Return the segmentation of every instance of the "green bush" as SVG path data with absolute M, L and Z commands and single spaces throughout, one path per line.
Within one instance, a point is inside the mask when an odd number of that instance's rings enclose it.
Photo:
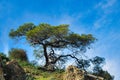
M 8 61 L 9 61 L 9 59 L 4 53 L 0 53 L 0 56 L 2 60 L 3 65 L 4 64 Z
M 26 80 L 35 80 L 33 76 L 32 78 L 32 75 L 26 75 Z
M 14 59 L 23 61 L 27 61 L 28 63 L 28 58 L 25 50 L 21 49 L 18 49 L 14 48 L 10 50 L 9 53 L 9 57 L 10 59 Z

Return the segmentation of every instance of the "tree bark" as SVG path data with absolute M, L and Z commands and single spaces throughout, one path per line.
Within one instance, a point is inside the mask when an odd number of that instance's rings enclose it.
M 45 60 L 46 61 L 44 67 L 47 67 L 49 65 L 49 61 L 47 52 L 47 48 L 46 45 L 43 45 L 44 52 Z

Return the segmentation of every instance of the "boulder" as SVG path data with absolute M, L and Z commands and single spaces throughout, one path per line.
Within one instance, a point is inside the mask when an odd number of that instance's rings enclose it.
M 5 78 L 5 80 L 25 80 L 26 75 L 23 69 L 18 63 L 17 61 L 13 60 L 8 62 L 7 61 L 5 68 L 4 66 L 4 71 L 6 75 Z

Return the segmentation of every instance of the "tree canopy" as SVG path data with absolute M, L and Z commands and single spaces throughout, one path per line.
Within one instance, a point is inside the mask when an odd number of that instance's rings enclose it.
M 110 75 L 111 74 L 107 72 L 109 71 L 104 71 L 102 68 L 102 67 L 105 62 L 105 58 L 99 57 L 97 56 L 95 57 L 90 60 L 94 66 L 93 69 L 93 74 L 97 76 L 100 76 L 104 78 L 104 80 L 114 80 L 114 76 Z
M 31 46 L 37 47 L 42 47 L 41 49 L 43 54 L 39 53 L 40 54 L 45 58 L 45 65 L 43 65 L 47 68 L 50 67 L 54 68 L 56 63 L 60 61 L 66 62 L 66 57 L 68 60 L 68 56 L 70 58 L 76 59 L 74 60 L 79 61 L 79 58 L 76 56 L 82 53 L 80 52 L 85 52 L 88 47 L 90 47 L 91 44 L 96 40 L 95 37 L 94 37 L 90 34 L 80 34 L 82 35 L 73 32 L 69 30 L 69 25 L 65 24 L 63 24 L 55 26 L 49 25 L 51 24 L 42 23 L 38 25 L 34 25 L 33 23 L 26 23 L 22 25 L 17 29 L 15 31 L 13 28 L 9 34 L 10 37 L 13 38 L 24 38 L 29 42 Z M 60 49 L 62 50 L 61 54 L 58 55 L 56 51 L 56 50 L 60 50 Z M 68 50 L 72 53 L 65 53 L 67 49 Z
M 9 58 L 12 59 L 23 61 L 24 61 L 28 62 L 28 58 L 25 50 L 21 49 L 13 48 L 9 51 Z

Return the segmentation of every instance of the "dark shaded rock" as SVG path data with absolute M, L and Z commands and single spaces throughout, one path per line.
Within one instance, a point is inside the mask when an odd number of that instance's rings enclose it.
M 0 55 L 0 80 L 5 80 L 4 75 L 3 69 L 2 66 L 2 59 Z
M 26 75 L 23 69 L 18 63 L 18 62 L 14 60 L 12 61 L 7 62 L 4 68 L 4 70 L 6 77 L 5 75 L 5 80 L 25 80 Z

